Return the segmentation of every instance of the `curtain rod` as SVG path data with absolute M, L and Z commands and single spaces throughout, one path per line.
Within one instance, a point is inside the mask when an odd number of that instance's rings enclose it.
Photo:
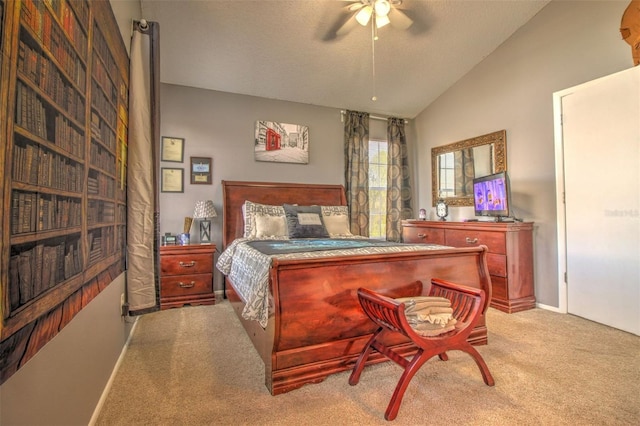
M 373 115 L 370 114 L 369 117 L 371 119 L 387 121 L 388 117 L 385 117 Z M 344 122 L 344 116 L 346 113 L 346 111 L 345 110 L 341 110 L 341 122 Z M 410 121 L 407 119 L 403 119 L 404 123 L 406 124 Z

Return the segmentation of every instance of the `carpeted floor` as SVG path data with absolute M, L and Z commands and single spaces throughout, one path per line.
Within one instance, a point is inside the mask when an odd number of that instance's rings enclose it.
M 348 386 L 349 371 L 334 375 L 319 384 L 312 384 L 282 395 L 271 396 L 264 384 L 264 366 L 228 302 L 224 300 L 214 306 L 188 307 L 149 314 L 139 319 L 128 350 L 97 421 L 97 425 L 385 425 L 384 412 L 401 373 L 400 367 L 388 362 L 366 368 L 358 386 Z M 451 352 L 449 363 L 431 359 L 412 380 L 394 424 L 403 425 L 640 425 L 640 337 L 572 316 L 536 309 L 509 315 L 490 308 L 488 313 L 489 345 L 478 347 L 496 380 L 495 388 L 486 386 L 472 358 L 460 352 Z

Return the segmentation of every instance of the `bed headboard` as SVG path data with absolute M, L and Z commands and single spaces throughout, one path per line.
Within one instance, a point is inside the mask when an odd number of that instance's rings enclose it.
M 311 205 L 347 205 L 344 185 L 318 184 L 284 183 L 261 182 L 227 181 L 222 180 L 223 192 L 223 247 L 225 248 L 235 239 L 243 236 L 244 228 L 244 222 L 242 214 L 242 206 L 246 200 L 262 204 L 277 205 L 288 204 Z

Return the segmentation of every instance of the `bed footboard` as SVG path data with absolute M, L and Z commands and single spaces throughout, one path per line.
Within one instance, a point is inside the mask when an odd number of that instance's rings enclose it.
M 253 343 L 265 364 L 265 384 L 273 395 L 290 391 L 309 383 L 317 383 L 332 374 L 351 369 L 375 327 L 362 311 L 357 299 L 357 288 L 365 287 L 390 297 L 402 297 L 429 294 L 432 278 L 439 278 L 484 290 L 487 296 L 482 316 L 470 336 L 469 341 L 474 345 L 487 344 L 487 331 L 484 314 L 489 306 L 491 287 L 486 260 L 486 247 L 471 248 L 350 257 L 340 257 L 328 259 L 274 260 L 270 275 L 270 285 L 274 303 L 274 309 L 264 330 L 257 322 L 242 319 L 243 302 L 235 292 L 232 282 L 227 282 L 227 295 Z M 402 353 L 409 355 L 417 350 L 405 337 L 399 336 L 389 343 Z M 369 364 L 385 361 L 382 356 L 370 358 Z

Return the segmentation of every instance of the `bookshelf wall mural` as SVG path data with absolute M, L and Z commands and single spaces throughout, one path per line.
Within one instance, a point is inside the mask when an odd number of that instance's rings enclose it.
M 5 140 L 0 151 L 2 174 L 0 200 L 3 210 L 1 244 L 0 310 L 2 318 L 0 329 L 0 385 L 21 367 L 98 294 L 123 272 L 126 230 L 126 170 L 129 60 L 109 0 L 0 0 L 0 45 L 2 53 L 0 65 L 0 129 Z

